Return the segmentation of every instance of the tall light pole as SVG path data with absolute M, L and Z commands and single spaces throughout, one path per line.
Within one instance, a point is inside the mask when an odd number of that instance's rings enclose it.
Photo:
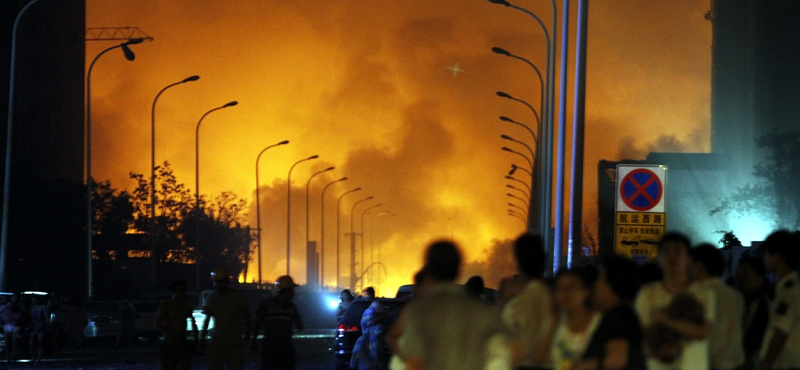
M 199 178 L 199 130 L 204 118 L 209 114 L 215 111 L 229 107 L 235 106 L 239 103 L 236 101 L 232 101 L 221 106 L 208 111 L 201 117 L 196 126 L 196 138 L 195 157 L 196 197 L 197 207 L 199 208 L 200 203 Z
M 573 123 L 572 163 L 571 170 L 570 198 L 569 231 L 567 265 L 569 269 L 572 265 L 572 260 L 574 245 L 577 241 L 579 248 L 581 241 L 583 168 L 584 148 L 585 102 L 586 56 L 586 42 L 588 22 L 588 0 L 578 0 L 578 27 L 576 45 L 576 58 Z
M 290 275 L 290 253 L 291 237 L 290 239 L 291 231 L 291 174 L 294 167 L 300 163 L 318 158 L 318 155 L 314 155 L 307 158 L 299 160 L 292 165 L 288 173 L 287 184 L 287 234 L 286 271 L 286 275 Z
M 161 94 L 168 89 L 174 86 L 189 82 L 196 81 L 200 78 L 198 75 L 193 75 L 182 80 L 168 85 L 159 91 L 154 100 L 151 109 L 151 164 L 150 202 L 151 228 L 150 232 L 151 252 L 151 282 L 154 287 L 156 285 L 157 275 L 156 235 L 156 217 L 155 210 L 156 198 L 155 175 L 155 110 L 156 104 Z
M 540 84 L 540 107 L 539 112 L 541 112 L 545 104 L 545 84 L 543 80 L 542 75 L 538 67 L 528 59 L 515 55 L 511 53 L 504 49 L 498 47 L 494 47 L 491 49 L 494 53 L 510 57 L 520 60 L 526 63 L 534 69 L 539 80 Z M 537 119 L 538 129 L 541 130 L 541 122 L 539 114 L 534 110 L 532 109 Z M 509 96 L 508 98 L 517 100 Z
M 310 209 L 309 211 L 310 203 L 309 197 L 310 189 L 310 184 L 313 178 L 318 175 L 325 172 L 331 171 L 335 168 L 332 166 L 323 170 L 316 172 L 310 176 L 307 182 L 306 191 L 306 248 L 308 248 L 310 238 L 309 234 L 310 234 L 309 226 L 310 222 Z M 308 285 L 311 285 L 317 282 L 307 282 Z
M 199 130 L 204 118 L 209 114 L 214 111 L 237 105 L 238 101 L 232 101 L 222 106 L 207 111 L 199 120 L 196 126 L 195 144 L 195 185 L 196 193 L 195 216 L 196 235 L 195 246 L 195 283 L 198 288 L 200 287 L 200 266 L 199 262 L 201 237 L 200 236 L 200 227 L 201 205 L 199 182 Z
M 535 144 L 538 141 L 537 136 L 530 128 L 527 124 L 522 123 L 512 119 L 506 116 L 501 116 L 498 118 L 502 121 L 508 122 L 517 125 L 521 126 L 527 130 L 533 138 Z
M 356 282 L 355 261 L 355 237 L 356 235 L 354 229 L 354 219 L 353 217 L 356 206 L 359 204 L 373 199 L 373 195 L 360 200 L 356 201 L 351 208 L 350 219 L 351 217 L 350 224 L 351 248 L 350 255 L 350 288 L 354 290 Z
M 361 216 L 361 224 L 360 228 L 362 237 L 361 238 L 361 247 L 360 245 L 361 253 L 360 263 L 361 265 L 361 277 L 366 272 L 365 268 L 364 259 L 364 239 L 365 235 L 364 220 L 366 213 L 375 208 L 383 206 L 379 203 L 378 203 L 363 210 Z M 361 282 L 361 288 L 364 289 L 364 281 L 362 277 Z
M 343 177 L 325 185 L 321 193 L 321 201 L 320 205 L 321 211 L 321 216 L 320 249 L 320 286 L 325 286 L 324 281 L 324 243 L 324 228 L 325 224 L 324 219 L 324 207 L 325 191 L 332 185 L 339 182 L 346 181 L 348 177 Z M 338 220 L 338 214 L 337 217 Z
M 92 185 L 91 158 L 91 150 L 92 146 L 91 135 L 91 75 L 94 66 L 98 59 L 107 52 L 117 48 L 121 48 L 125 58 L 129 61 L 133 61 L 136 57 L 128 45 L 138 44 L 144 41 L 140 38 L 136 38 L 105 49 L 96 56 L 91 63 L 87 73 L 87 84 L 86 89 L 87 93 L 86 102 L 86 180 L 86 196 L 87 200 L 86 207 L 87 222 L 86 226 L 87 230 L 87 273 L 88 285 L 87 292 L 89 297 L 93 296 L 92 267 L 92 252 L 93 248 L 92 244 L 93 234 Z
M 372 256 L 373 247 L 373 239 L 372 237 L 374 229 L 374 221 L 379 217 L 383 215 L 391 215 L 389 211 L 384 211 L 375 215 L 372 219 L 370 233 L 370 251 Z M 378 246 L 378 254 L 377 258 L 378 262 L 381 262 L 381 243 Z M 380 287 L 381 285 L 380 274 L 380 270 L 378 274 L 378 279 L 377 286 Z M 370 264 L 373 263 L 371 255 Z M 370 284 L 372 280 L 370 272 Z M 384 273 L 386 272 L 384 269 Z
M 6 141 L 6 146 L 4 174 L 3 202 L 2 209 L 2 226 L 0 232 L 0 291 L 6 291 L 6 261 L 8 226 L 10 191 L 11 160 L 12 150 L 13 117 L 16 57 L 16 45 L 18 25 L 23 15 L 37 0 L 30 0 L 18 13 L 13 24 L 12 33 L 9 84 Z M 91 267 L 91 250 L 90 248 L 88 262 Z M 88 282 L 91 291 L 91 273 Z M 91 240 L 91 234 L 89 234 L 89 240 Z
M 359 191 L 361 190 L 360 186 L 351 190 L 345 192 L 340 195 L 337 201 L 337 240 L 336 263 L 336 288 L 338 289 L 341 287 L 340 282 L 340 242 L 341 238 L 340 229 L 340 216 L 341 212 L 340 207 L 342 198 L 346 195 L 353 192 Z
M 533 167 L 533 163 L 531 159 L 526 156 L 526 155 L 516 151 L 507 147 L 501 147 L 501 150 L 509 152 L 520 156 L 526 160 L 530 167 Z
M 257 157 L 255 166 L 256 172 L 256 195 L 257 217 L 257 246 L 258 268 L 258 284 L 260 285 L 262 282 L 262 266 L 261 229 L 260 206 L 260 193 L 259 170 L 259 162 L 261 155 L 269 149 L 276 146 L 285 145 L 289 143 L 288 139 L 280 142 L 266 147 L 259 153 Z

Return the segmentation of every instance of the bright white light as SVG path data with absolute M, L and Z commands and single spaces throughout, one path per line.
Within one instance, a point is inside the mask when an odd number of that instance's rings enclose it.
M 338 308 L 339 303 L 337 299 L 328 299 L 327 301 L 327 305 L 329 309 L 333 310 L 337 308 Z
M 769 220 L 765 220 L 756 216 L 747 215 L 742 217 L 729 217 L 728 221 L 731 229 L 744 246 L 751 246 L 753 241 L 763 241 L 772 230 L 769 224 Z

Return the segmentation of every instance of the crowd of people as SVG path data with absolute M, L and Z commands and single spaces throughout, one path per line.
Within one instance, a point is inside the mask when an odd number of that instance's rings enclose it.
M 461 251 L 450 241 L 435 242 L 426 250 L 424 266 L 415 277 L 419 282 L 413 298 L 404 308 L 387 337 L 393 353 L 389 369 L 514 369 L 603 370 L 614 369 L 697 370 L 800 369 L 800 282 L 797 270 L 800 263 L 800 244 L 797 234 L 776 230 L 758 248 L 743 255 L 725 281 L 726 262 L 719 250 L 711 244 L 692 245 L 685 236 L 675 233 L 665 235 L 659 244 L 657 268 L 639 266 L 623 256 L 607 256 L 599 267 L 585 266 L 563 269 L 550 279 L 544 279 L 545 256 L 540 239 L 527 233 L 515 241 L 514 252 L 520 273 L 501 282 L 498 301 L 494 304 L 469 293 L 474 282 L 465 287 L 455 284 L 461 265 Z M 363 369 L 383 367 L 364 367 L 351 363 L 351 368 Z

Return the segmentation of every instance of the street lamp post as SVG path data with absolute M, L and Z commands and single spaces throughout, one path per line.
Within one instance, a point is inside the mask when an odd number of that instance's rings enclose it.
M 527 218 L 528 214 L 528 210 L 519 206 L 519 205 L 509 202 L 506 204 L 511 207 L 513 207 L 520 210 L 525 217 Z
M 294 167 L 300 163 L 318 158 L 318 155 L 314 155 L 307 158 L 299 160 L 292 165 L 288 173 L 287 184 L 287 234 L 286 271 L 286 275 L 290 275 L 290 263 L 291 227 L 291 174 Z
M 288 139 L 266 147 L 258 154 L 256 161 L 256 195 L 257 217 L 257 242 L 258 272 L 258 284 L 261 285 L 262 281 L 262 266 L 261 229 L 260 206 L 260 193 L 259 170 L 259 162 L 261 155 L 269 149 L 276 146 L 285 145 L 289 143 Z
M 530 194 L 531 190 L 530 186 L 526 183 L 525 182 L 510 175 L 507 175 L 503 178 L 517 182 L 521 184 L 525 187 L 529 194 Z
M 150 232 L 151 252 L 151 261 L 152 265 L 151 278 L 151 284 L 155 287 L 157 276 L 156 235 L 156 221 L 155 208 L 156 200 L 155 177 L 155 110 L 156 104 L 161 94 L 168 89 L 174 86 L 185 83 L 199 80 L 199 75 L 193 75 L 182 80 L 168 85 L 159 91 L 154 100 L 151 109 L 151 166 L 150 202 L 151 228 Z
M 321 221 L 320 244 L 320 285 L 324 287 L 324 243 L 324 228 L 325 224 L 324 219 L 324 207 L 325 191 L 332 185 L 339 182 L 346 181 L 348 177 L 343 177 L 339 179 L 331 182 L 324 186 L 321 195 Z
M 343 193 L 340 195 L 337 201 L 337 238 L 336 275 L 336 288 L 338 289 L 341 287 L 340 282 L 340 235 L 340 212 L 340 206 L 342 198 L 346 195 L 353 192 L 360 191 L 362 188 L 358 187 Z
M 350 288 L 355 289 L 356 280 L 355 263 L 355 237 L 356 235 L 354 231 L 354 219 L 353 217 L 356 206 L 361 203 L 367 201 L 372 200 L 374 196 L 370 196 L 355 202 L 351 208 L 350 233 L 351 238 L 350 265 Z
M 506 187 L 514 190 L 517 191 L 523 195 L 528 203 L 530 202 L 530 198 L 528 194 L 524 191 L 521 189 L 514 186 L 510 184 L 507 184 Z
M 530 167 L 533 167 L 533 163 L 531 159 L 526 156 L 526 155 L 516 151 L 507 147 L 501 147 L 501 150 L 509 152 L 520 156 L 526 160 Z
M 316 172 L 310 176 L 307 182 L 306 191 L 306 248 L 308 248 L 309 241 L 310 239 L 309 235 L 310 233 L 309 229 L 310 219 L 310 209 L 309 211 L 310 203 L 309 196 L 310 184 L 313 178 L 318 175 L 325 172 L 331 171 L 335 168 L 332 166 L 323 170 Z M 314 283 L 310 282 L 306 283 L 310 285 Z
M 13 25 L 12 32 L 9 85 L 7 117 L 6 143 L 4 175 L 3 200 L 2 211 L 2 225 L 0 231 L 0 291 L 6 291 L 6 261 L 9 210 L 12 143 L 14 96 L 15 81 L 16 49 L 17 32 L 19 23 L 24 13 L 35 3 L 40 0 L 31 0 L 18 12 Z M 91 265 L 91 250 L 90 248 L 88 261 Z M 91 277 L 89 280 L 89 288 L 91 291 Z
M 530 134 L 534 140 L 534 144 L 538 142 L 537 135 L 532 131 L 528 125 L 517 121 L 505 116 L 501 116 L 498 118 L 502 121 L 508 122 L 517 125 L 521 126 L 527 130 Z
M 92 191 L 91 152 L 92 145 L 91 136 L 91 75 L 94 66 L 98 59 L 107 52 L 117 48 L 121 48 L 125 57 L 129 61 L 133 61 L 136 57 L 128 45 L 138 44 L 144 41 L 140 38 L 136 38 L 105 49 L 96 56 L 91 63 L 87 73 L 87 84 L 86 89 L 87 93 L 86 104 L 86 184 L 86 193 L 87 201 L 86 205 L 87 225 L 87 271 L 88 287 L 87 292 L 89 297 L 93 296 L 92 267 L 92 252 L 93 248 L 92 243 L 93 228 Z
M 360 227 L 362 236 L 361 239 L 361 247 L 360 245 L 361 253 L 360 263 L 361 265 L 361 273 L 362 277 L 366 271 L 364 267 L 364 227 L 364 218 L 367 212 L 375 208 L 383 206 L 380 202 L 363 210 L 361 216 L 361 225 Z M 361 277 L 361 288 L 364 289 L 364 281 Z
M 526 148 L 533 159 L 535 160 L 535 154 L 533 150 L 529 145 L 522 141 L 515 139 L 512 137 L 508 135 L 503 134 L 501 137 L 502 139 L 511 141 L 520 144 Z
M 372 237 L 374 229 L 374 221 L 379 217 L 383 215 L 390 215 L 389 211 L 384 211 L 375 215 L 372 219 L 370 225 L 371 225 L 370 234 L 370 253 L 371 255 L 370 260 L 370 264 L 374 263 L 373 262 L 372 258 L 373 244 L 373 239 Z M 381 262 L 381 243 L 378 246 L 378 254 L 377 258 L 378 262 Z M 379 270 L 378 275 L 377 287 L 381 286 L 380 272 Z M 371 271 L 370 273 L 370 283 L 372 282 Z M 385 269 L 384 272 L 385 274 Z
M 511 163 L 511 168 L 508 173 L 509 176 L 513 175 L 516 171 L 516 170 L 520 170 L 524 172 L 530 176 L 531 175 L 532 175 L 531 171 L 523 167 L 520 167 L 515 164 Z

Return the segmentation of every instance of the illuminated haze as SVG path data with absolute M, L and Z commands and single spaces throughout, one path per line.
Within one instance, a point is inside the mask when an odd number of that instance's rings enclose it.
M 406 1 L 290 1 L 239 0 L 226 2 L 196 0 L 135 2 L 118 0 L 88 0 L 87 27 L 137 26 L 156 39 L 133 47 L 137 60 L 128 62 L 114 52 L 102 57 L 93 70 L 93 174 L 98 180 L 110 179 L 116 188 L 133 188 L 128 172 L 150 173 L 150 107 L 158 90 L 195 73 L 202 79 L 172 88 L 160 96 L 156 110 L 156 162 L 170 161 L 180 182 L 194 188 L 194 134 L 198 119 L 209 110 L 236 99 L 240 105 L 215 112 L 204 118 L 200 134 L 200 187 L 203 195 L 231 191 L 249 200 L 248 220 L 255 226 L 255 157 L 264 147 L 286 139 L 292 142 L 264 153 L 260 166 L 264 280 L 272 280 L 285 272 L 287 171 L 294 162 L 318 153 L 320 159 L 299 164 L 292 174 L 292 276 L 305 283 L 305 188 L 310 174 L 333 165 L 337 169 L 314 178 L 311 188 L 311 240 L 319 240 L 320 195 L 323 185 L 347 175 L 350 180 L 331 186 L 326 195 L 326 285 L 334 284 L 335 218 L 336 200 L 342 192 L 359 186 L 365 189 L 342 198 L 341 233 L 349 232 L 352 202 L 370 195 L 376 198 L 355 208 L 355 231 L 361 232 L 361 212 L 372 204 L 383 203 L 367 215 L 391 212 L 374 218 L 366 216 L 365 247 L 379 247 L 389 273 L 379 294 L 391 295 L 398 285 L 408 283 L 420 265 L 424 246 L 433 239 L 455 237 L 473 265 L 486 258 L 489 250 L 517 236 L 523 229 L 522 221 L 507 215 L 506 174 L 512 162 L 523 166 L 522 158 L 499 150 L 505 144 L 525 153 L 524 148 L 500 139 L 501 133 L 529 142 L 524 129 L 497 120 L 501 114 L 532 125 L 536 121 L 523 105 L 493 95 L 498 89 L 538 105 L 538 82 L 532 70 L 522 62 L 490 53 L 494 45 L 530 59 L 544 71 L 544 40 L 540 29 L 524 13 L 478 0 Z M 584 222 L 596 233 L 596 163 L 601 159 L 642 159 L 650 151 L 709 151 L 710 54 L 711 24 L 703 19 L 708 3 L 621 0 L 592 3 L 590 13 L 587 82 Z M 550 22 L 550 2 L 527 0 L 518 2 Z M 113 42 L 88 42 L 87 61 Z M 342 253 L 343 283 L 349 280 L 348 253 Z M 455 76 L 447 67 L 457 63 L 466 71 Z M 487 285 L 494 286 L 498 276 L 487 276 Z M 342 237 L 343 252 L 349 250 L 349 239 Z M 573 74 L 570 70 L 568 92 L 572 92 Z

